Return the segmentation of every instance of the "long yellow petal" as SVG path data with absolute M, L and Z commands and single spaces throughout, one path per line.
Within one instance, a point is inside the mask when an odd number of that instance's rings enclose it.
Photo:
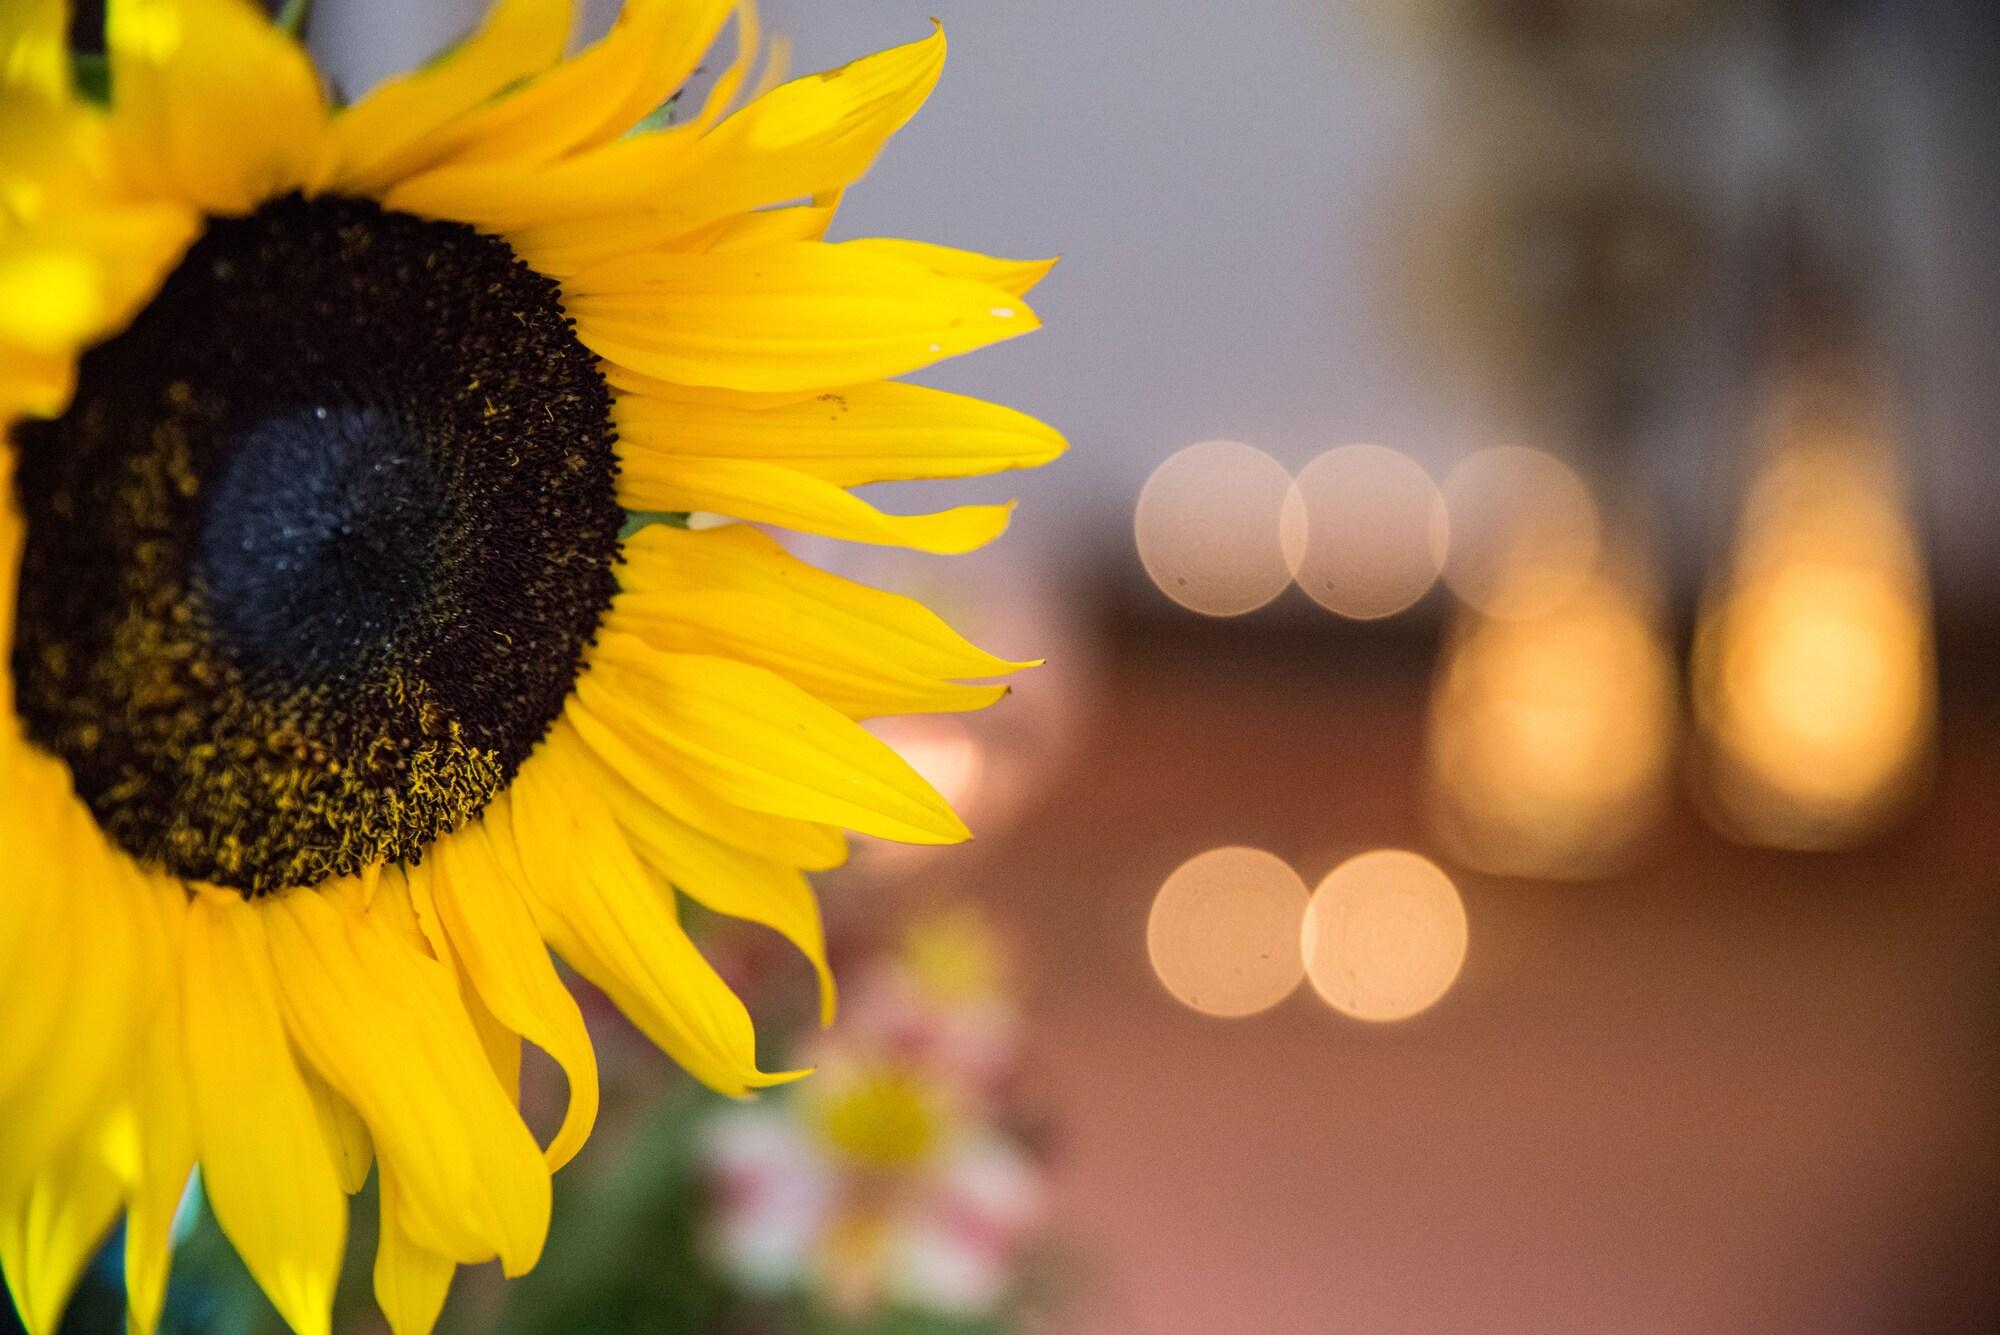
M 1000 258 L 931 243 L 891 238 L 863 238 L 840 243 L 848 249 L 886 255 L 913 263 L 934 273 L 977 281 L 1017 296 L 1024 296 L 1052 271 L 1059 261 L 1054 258 L 1039 260 L 1017 260 Z
M 316 74 L 307 55 L 292 38 L 276 29 L 249 0 L 109 0 L 105 36 L 116 94 L 111 113 L 111 132 L 126 176 L 152 197 L 185 200 L 212 214 L 244 214 L 275 195 L 315 185 L 328 117 Z
M 796 617 L 787 602 L 746 593 L 689 590 L 672 593 L 620 595 L 605 618 L 605 630 L 628 633 L 667 653 L 713 653 L 768 669 L 851 718 L 862 719 L 894 714 L 964 712 L 982 709 L 1002 698 L 1008 688 L 1000 685 L 966 685 L 937 679 L 915 671 L 871 640 L 851 633 L 837 620 Z
M 727 525 L 698 532 L 654 524 L 627 539 L 620 578 L 626 589 L 638 594 L 669 595 L 681 590 L 743 593 L 784 603 L 791 616 L 836 624 L 843 634 L 868 640 L 912 670 L 941 679 L 983 678 L 1007 675 L 1038 663 L 1002 659 L 968 642 L 928 608 L 913 599 L 844 579 L 796 558 L 766 533 L 745 525 Z
M 600 987 L 641 1030 L 693 1075 L 719 1091 L 736 1096 L 790 1077 L 760 1073 L 756 1063 L 754 1029 L 743 1004 L 700 954 L 678 922 L 671 890 L 644 870 L 601 798 L 577 781 L 588 777 L 577 741 L 559 727 L 522 768 L 506 799 L 507 810 L 493 831 L 513 840 L 540 929 L 571 965 Z
M 451 146 L 438 132 L 483 106 L 509 86 L 548 68 L 560 57 L 574 20 L 570 0 L 496 0 L 481 27 L 436 61 L 380 85 L 333 119 L 324 174 L 331 188 L 358 194 L 378 194 L 415 170 L 428 165 Z
M 630 462 L 661 454 L 761 460 L 786 466 L 842 488 L 885 481 L 967 477 L 1043 465 L 1062 455 L 1067 445 L 1058 432 L 1025 414 L 974 398 L 900 382 L 876 382 L 830 391 L 793 404 L 764 408 L 623 394 L 613 404 L 621 456 Z
M 765 209 L 728 217 L 679 239 L 674 248 L 692 252 L 704 252 L 746 248 L 788 242 L 796 243 L 822 241 L 834 218 L 834 208 L 809 205 Z
M 205 1189 L 219 1224 L 265 1292 L 298 1335 L 329 1335 L 332 1296 L 345 1244 L 346 1203 L 319 1121 L 286 1035 L 265 922 L 278 916 L 268 905 L 224 901 L 222 892 L 205 892 L 191 907 L 184 949 L 187 1068 Z
M 599 146 L 625 133 L 661 105 L 685 83 L 735 7 L 735 0 L 626 0 L 607 36 L 575 57 L 545 71 L 452 124 L 436 137 L 433 164 L 457 166 L 503 163 L 516 168 L 549 161 L 574 150 Z
M 578 339 L 600 355 L 666 381 L 747 390 L 787 390 L 841 386 L 896 376 L 1039 328 L 1035 314 L 1019 298 L 981 282 L 934 274 L 904 259 L 822 243 L 791 243 L 690 255 L 670 251 L 631 255 L 579 272 L 565 283 L 565 306 L 576 319 Z
M 744 459 L 710 459 L 637 450 L 626 453 L 617 483 L 621 504 L 635 511 L 701 511 L 857 542 L 954 555 L 974 550 L 996 540 L 1007 528 L 1014 504 L 960 506 L 937 513 L 892 516 L 837 486 L 782 465 Z
M 736 849 L 710 838 L 665 811 L 625 781 L 593 754 L 589 758 L 594 789 L 602 794 L 638 854 L 682 892 L 714 911 L 761 924 L 780 933 L 806 956 L 819 978 L 822 1023 L 832 1023 L 836 999 L 835 982 L 827 963 L 823 927 L 817 900 L 808 881 L 797 868 Z
M 127 1064 L 166 983 L 171 940 L 160 886 L 107 841 L 71 788 L 66 766 L 21 740 L 10 718 L 0 750 L 0 848 L 6 849 L 8 893 L 0 895 L 0 951 L 8 966 L 0 981 L 0 1016 L 4 1016 L 6 1040 L 0 1047 L 0 1197 L 9 1199 L 107 1109 L 122 1087 Z
M 349 1196 L 358 1193 L 365 1183 L 373 1163 L 373 1140 L 366 1124 L 350 1103 L 310 1067 L 302 1067 L 302 1073 L 342 1188 Z
M 383 877 L 384 903 L 408 906 L 407 936 L 425 953 L 444 964 L 458 984 L 459 995 L 490 1066 L 510 1103 L 519 1108 L 522 1059 L 522 1036 L 495 1016 L 462 966 L 462 962 L 438 914 L 433 886 L 437 874 L 434 861 L 396 870 Z M 399 911 L 396 916 L 400 924 L 405 915 Z
M 403 1183 L 403 1223 L 418 1245 L 469 1264 L 497 1255 L 510 1276 L 532 1268 L 547 1233 L 550 1182 L 542 1156 L 490 1067 L 449 968 L 419 951 L 383 913 L 312 892 L 280 896 L 270 912 L 270 934 L 287 1022 L 314 1066 L 352 1103 L 372 1130 L 379 1162 Z
M 135 1335 L 152 1335 L 164 1304 L 171 1259 L 172 1227 L 196 1159 L 197 1143 L 185 1058 L 184 1006 L 178 987 L 167 989 L 150 1024 L 151 1034 L 135 1064 L 133 1096 L 113 1128 L 113 1158 L 125 1182 L 128 1205 L 124 1257 L 129 1325 Z
M 450 835 L 433 845 L 430 884 L 439 916 L 467 976 L 498 1019 L 556 1059 L 571 1087 L 565 1119 L 546 1151 L 551 1172 L 569 1162 L 591 1131 L 600 1102 L 595 1054 L 579 1008 L 557 974 L 531 914 L 495 858 L 486 838 Z
M 0 1201 L 0 1265 L 28 1335 L 55 1335 L 62 1315 L 84 1267 L 114 1222 L 122 1199 L 122 1185 L 102 1156 L 95 1141 L 73 1147 L 44 1166 L 27 1191 Z
M 76 372 L 75 358 L 69 355 L 40 353 L 10 345 L 0 345 L 0 421 L 10 422 L 22 416 L 56 417 L 65 409 L 74 391 Z
M 457 1264 L 450 1258 L 424 1248 L 411 1239 L 403 1224 L 402 1190 L 394 1172 L 386 1169 L 380 1176 L 380 1224 L 373 1273 L 374 1293 L 393 1335 L 429 1335 L 441 1313 Z
M 935 85 L 946 51 L 941 31 L 927 39 L 869 56 L 837 70 L 782 84 L 704 134 L 702 124 L 616 141 L 526 177 L 502 164 L 445 167 L 410 180 L 388 193 L 388 206 L 424 214 L 455 217 L 507 235 L 512 244 L 545 272 L 569 272 L 593 259 L 646 249 L 728 215 L 836 190 L 864 174 L 888 138 L 908 120 Z
M 61 0 L 10 0 L 0 11 L 0 89 L 30 94 L 52 104 L 66 99 L 70 90 L 67 5 Z
M 749 808 L 844 827 L 890 839 L 923 844 L 956 843 L 970 836 L 943 798 L 886 744 L 772 672 L 728 659 L 699 655 L 662 653 L 627 635 L 601 635 L 594 661 L 576 684 L 576 697 L 600 718 L 620 720 L 637 746 L 661 750 L 702 778 L 719 797 Z
M 728 845 L 811 870 L 823 870 L 843 864 L 848 856 L 844 835 L 828 826 L 739 807 L 719 797 L 672 755 L 657 747 L 635 748 L 621 713 L 602 718 L 573 694 L 566 704 L 564 723 L 610 768 L 653 802 L 704 833 Z
M 25 526 L 13 495 L 0 495 L 0 654 L 11 662 L 13 629 L 22 543 L 25 536 Z M 12 780 L 16 777 L 10 769 L 6 747 L 19 730 L 13 707 L 12 671 L 0 675 L 0 721 L 0 760 L 0 779 Z M 0 468 L 10 478 L 14 473 L 14 453 L 4 436 L 0 436 Z M 0 934 L 0 951 L 5 949 L 5 936 Z

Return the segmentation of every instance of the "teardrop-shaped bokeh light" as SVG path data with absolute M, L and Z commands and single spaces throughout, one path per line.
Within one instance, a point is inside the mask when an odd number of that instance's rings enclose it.
M 1727 832 L 1751 842 L 1801 849 L 1835 849 L 1861 841 L 1905 808 L 1926 773 L 1935 741 L 1936 671 L 1928 582 L 1893 450 L 1894 431 L 1867 375 L 1798 379 L 1774 397 L 1761 424 L 1766 456 L 1747 497 L 1728 574 L 1709 592 L 1699 621 L 1694 658 L 1696 714 L 1704 741 L 1702 794 L 1707 810 Z
M 1502 619 L 1470 613 L 1454 629 L 1440 659 L 1430 710 L 1427 753 L 1432 821 L 1440 837 L 1457 860 L 1495 874 L 1572 880 L 1611 874 L 1626 865 L 1658 823 L 1668 791 L 1677 718 L 1676 677 L 1651 596 L 1629 567 L 1612 562 L 1556 608 L 1531 618 Z

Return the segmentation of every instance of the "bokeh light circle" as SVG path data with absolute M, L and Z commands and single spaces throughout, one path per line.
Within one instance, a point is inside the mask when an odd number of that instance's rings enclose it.
M 1298 942 L 1308 894 L 1301 878 L 1286 862 L 1270 853 L 1246 847 L 1227 847 L 1207 851 L 1183 864 L 1167 878 L 1153 901 L 1147 927 L 1147 948 L 1154 971 L 1164 987 L 1187 1007 L 1213 1016 L 1235 1018 L 1254 1014 L 1277 1004 L 1294 990 L 1304 973 Z
M 1280 530 L 1292 479 L 1285 469 L 1263 451 L 1237 441 L 1210 441 L 1183 448 L 1157 467 L 1140 492 L 1133 527 L 1139 556 L 1152 581 L 1170 598 L 1193 611 L 1219 617 L 1245 614 L 1267 604 L 1288 586 L 1292 576 Z
M 1294 497 L 1303 522 L 1303 539 L 1292 552 L 1294 576 L 1304 592 L 1332 612 L 1355 619 L 1377 619 L 1399 613 L 1422 597 L 1437 582 L 1448 546 L 1448 519 L 1441 493 L 1424 469 L 1409 457 L 1380 445 L 1358 444 L 1334 449 L 1316 458 L 1294 480 Z
M 1449 990 L 1465 961 L 1468 939 L 1467 919 L 1459 894 L 1448 876 L 1427 858 L 1404 850 L 1386 849 L 1362 853 L 1329 872 L 1314 892 L 1301 922 L 1301 944 L 1306 974 L 1316 992 L 1333 1008 L 1356 1019 L 1379 1022 L 1405 1019 L 1429 1008 Z
M 1449 471 L 1441 488 L 1450 522 L 1450 549 L 1443 571 L 1445 582 L 1465 603 L 1490 616 L 1514 619 L 1536 617 L 1554 610 L 1585 585 L 1595 571 L 1601 538 L 1599 512 L 1586 484 L 1572 469 L 1551 454 L 1524 447 L 1508 446 L 1479 450 Z

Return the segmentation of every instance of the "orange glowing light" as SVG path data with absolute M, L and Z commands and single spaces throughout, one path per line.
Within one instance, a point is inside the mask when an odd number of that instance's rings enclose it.
M 1303 533 L 1287 535 L 1294 545 L 1293 574 L 1303 591 L 1329 610 L 1355 619 L 1377 619 L 1402 611 L 1422 597 L 1436 581 L 1444 562 L 1448 523 L 1441 494 L 1422 467 L 1401 453 L 1378 445 L 1345 446 L 1317 457 L 1294 482 L 1294 510 L 1286 518 Z
M 1589 581 L 1599 553 L 1600 523 L 1596 506 L 1583 479 L 1553 455 L 1529 448 L 1510 446 L 1481 450 L 1464 459 L 1449 472 L 1441 488 L 1450 524 L 1450 550 L 1442 575 L 1458 598 L 1489 617 L 1526 618 L 1552 611 Z
M 1135 513 L 1134 534 L 1142 564 L 1161 592 L 1191 610 L 1218 617 L 1240 615 L 1264 606 L 1284 590 L 1292 578 L 1281 529 L 1292 480 L 1284 468 L 1264 452 L 1241 442 L 1211 441 L 1186 447 L 1161 463 L 1142 488 Z
M 1439 834 L 1460 861 L 1497 874 L 1568 879 L 1605 875 L 1621 868 L 1658 822 L 1668 788 L 1676 721 L 1675 674 L 1648 597 L 1633 575 L 1604 570 L 1554 610 L 1532 619 L 1473 618 L 1456 630 L 1441 659 L 1430 710 L 1428 756 L 1432 817 Z
M 1147 948 L 1154 971 L 1167 991 L 1190 1008 L 1212 1016 L 1235 1018 L 1254 1014 L 1277 1004 L 1294 990 L 1304 973 L 1299 947 L 1301 923 L 1308 895 L 1302 880 L 1288 864 L 1268 852 L 1241 846 L 1211 850 L 1186 862 L 1167 878 L 1153 901 L 1147 927 Z
M 1813 380 L 1797 382 L 1775 398 L 1765 417 L 1768 454 L 1747 498 L 1727 579 L 1709 592 L 1697 630 L 1694 659 L 1696 717 L 1703 737 L 1703 797 L 1713 818 L 1729 833 L 1751 842 L 1802 849 L 1839 849 L 1863 840 L 1905 809 L 1927 771 L 1934 744 L 1936 704 L 1935 655 L 1927 578 L 1881 410 L 1862 380 Z
M 1301 923 L 1301 947 L 1307 975 L 1315 991 L 1333 1008 L 1356 1019 L 1382 1023 L 1410 1018 L 1434 1005 L 1454 984 L 1468 953 L 1468 924 L 1462 900 L 1449 877 L 1431 861 L 1410 851 L 1386 849 L 1360 854 L 1331 871 L 1313 893 Z

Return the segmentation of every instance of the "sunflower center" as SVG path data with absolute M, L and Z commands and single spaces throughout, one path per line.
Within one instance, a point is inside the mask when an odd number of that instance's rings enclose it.
M 256 894 L 358 871 L 380 860 L 416 861 L 433 839 L 475 817 L 512 776 L 559 713 L 610 598 L 621 523 L 607 391 L 593 356 L 575 340 L 555 286 L 494 237 L 345 198 L 289 196 L 246 218 L 215 220 L 131 326 L 81 359 L 76 399 L 62 419 L 17 427 L 19 501 L 27 522 L 13 660 L 17 708 L 32 740 L 63 759 L 101 826 L 129 852 L 176 874 Z

